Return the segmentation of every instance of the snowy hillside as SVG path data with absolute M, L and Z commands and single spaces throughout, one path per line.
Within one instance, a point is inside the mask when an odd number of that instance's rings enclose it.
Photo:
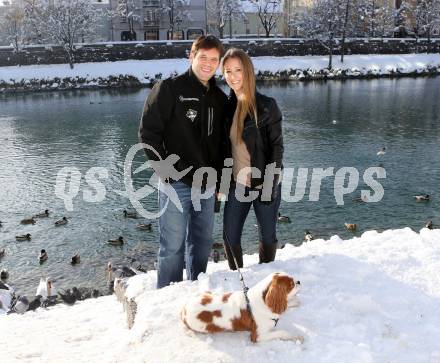
M 138 310 L 134 326 L 130 331 L 126 327 L 122 308 L 114 295 L 85 301 L 70 307 L 62 305 L 21 315 L 0 316 L 1 362 L 246 362 L 381 362 L 440 363 L 440 230 L 422 229 L 419 234 L 407 228 L 378 233 L 374 231 L 365 232 L 361 237 L 343 241 L 337 235 L 327 241 L 316 240 L 298 247 L 288 245 L 278 252 L 276 263 L 257 265 L 258 255 L 245 256 L 244 276 L 248 284 L 253 285 L 273 271 L 285 271 L 301 281 L 302 288 L 298 296 L 301 306 L 288 310 L 280 319 L 279 328 L 294 332 L 299 330 L 306 340 L 302 346 L 289 341 L 279 341 L 251 344 L 248 333 L 221 333 L 214 335 L 197 334 L 187 330 L 179 320 L 179 313 L 186 300 L 206 290 L 218 293 L 241 289 L 237 273 L 228 270 L 225 262 L 209 265 L 209 271 L 196 282 L 185 281 L 158 291 L 155 287 L 155 271 L 132 278 L 126 294 L 137 299 Z

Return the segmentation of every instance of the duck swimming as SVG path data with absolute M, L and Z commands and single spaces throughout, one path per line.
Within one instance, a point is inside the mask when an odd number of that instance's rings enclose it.
M 49 216 L 49 211 L 47 208 L 46 210 L 40 213 L 35 214 L 33 217 L 34 218 L 45 218 Z
M 40 264 L 44 263 L 48 258 L 48 255 L 45 249 L 42 249 L 40 252 L 38 259 L 39 259 Z
M 137 228 L 141 230 L 146 230 L 151 231 L 152 229 L 152 224 L 150 223 L 146 224 L 139 224 L 138 223 Z
M 71 259 L 71 263 L 72 265 L 79 264 L 80 262 L 80 256 L 81 255 L 78 254 L 74 255 Z
M 136 212 L 128 212 L 128 211 L 124 209 L 123 213 L 125 218 L 131 218 L 136 219 L 138 217 Z
M 386 154 L 386 148 L 384 147 L 382 147 L 377 153 L 378 156 L 382 156 Z
M 19 235 L 14 238 L 18 241 L 32 240 L 31 239 L 31 235 L 32 234 L 28 233 L 25 235 Z
M 114 245 L 122 245 L 124 242 L 123 237 L 121 236 L 116 239 L 108 240 L 108 243 Z
M 430 199 L 430 195 L 428 194 L 424 195 L 415 195 L 414 198 L 415 198 L 417 202 L 425 201 L 429 201 Z
M 6 269 L 2 269 L 0 272 L 0 280 L 7 280 L 9 277 L 9 273 Z
M 25 225 L 28 224 L 32 224 L 32 225 L 36 223 L 36 222 L 33 217 L 32 218 L 24 219 L 20 221 L 20 223 Z
M 347 230 L 349 230 L 353 231 L 357 229 L 357 225 L 354 223 L 345 223 L 345 226 Z
M 55 222 L 55 226 L 59 226 L 64 225 L 68 223 L 68 221 L 66 217 L 63 217 L 63 218 Z
M 289 217 L 288 216 L 284 216 L 280 214 L 282 213 L 278 213 L 278 217 L 277 218 L 278 222 L 285 223 L 290 223 L 291 221 Z

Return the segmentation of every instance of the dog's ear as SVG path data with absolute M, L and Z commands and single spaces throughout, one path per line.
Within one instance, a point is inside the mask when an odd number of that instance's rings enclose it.
M 263 299 L 265 303 L 273 313 L 277 314 L 281 314 L 287 309 L 288 303 L 288 295 L 295 285 L 294 280 L 290 277 L 286 275 L 274 274 L 273 278 L 267 288 L 263 293 Z

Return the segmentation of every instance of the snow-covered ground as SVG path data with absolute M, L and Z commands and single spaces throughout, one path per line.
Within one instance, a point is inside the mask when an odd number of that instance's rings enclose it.
M 71 307 L 60 305 L 20 315 L 0 316 L 0 334 L 1 340 L 0 359 L 1 363 L 18 362 L 201 362 L 311 362 L 357 362 L 440 363 L 440 229 L 434 230 L 423 229 L 418 233 L 406 228 L 378 233 L 374 231 L 365 232 L 361 237 L 343 241 L 337 235 L 327 240 L 316 240 L 298 247 L 290 245 L 279 251 L 275 263 L 258 265 L 258 255 L 245 256 L 244 276 L 250 287 L 273 271 L 285 271 L 301 281 L 302 289 L 298 295 L 300 306 L 290 310 L 281 317 L 278 327 L 294 332 L 300 330 L 305 338 L 303 346 L 289 341 L 276 341 L 254 344 L 250 342 L 248 333 L 221 333 L 213 335 L 198 334 L 187 330 L 179 320 L 179 313 L 186 300 L 206 290 L 219 293 L 241 289 L 237 273 L 228 270 L 225 262 L 209 265 L 209 271 L 194 282 L 185 281 L 160 290 L 155 290 L 155 271 L 132 278 L 126 295 L 137 297 L 138 310 L 134 326 L 130 331 L 126 327 L 122 307 L 114 295 L 83 301 Z
M 44 88 L 56 89 L 61 88 L 74 88 L 88 86 L 109 86 L 109 77 L 130 76 L 142 84 L 149 84 L 159 73 L 163 79 L 172 74 L 184 72 L 188 67 L 188 59 L 162 59 L 160 60 L 133 60 L 112 62 L 76 64 L 73 70 L 66 64 L 56 65 L 39 65 L 16 67 L 0 67 L 0 88 L 9 85 L 19 84 L 24 85 L 37 81 L 44 81 Z M 253 57 L 253 59 L 257 72 L 275 75 L 280 72 L 290 72 L 290 79 L 300 79 L 305 77 L 304 72 L 312 78 L 316 74 L 324 71 L 330 77 L 339 77 L 344 70 L 345 76 L 386 75 L 400 73 L 400 74 L 421 73 L 430 70 L 440 71 L 440 54 L 409 54 L 405 55 L 346 55 L 344 63 L 340 63 L 339 57 L 335 56 L 333 62 L 333 71 L 329 73 L 325 71 L 328 64 L 328 56 Z M 86 79 L 80 83 L 74 80 L 79 78 Z M 70 78 L 61 85 L 60 80 Z

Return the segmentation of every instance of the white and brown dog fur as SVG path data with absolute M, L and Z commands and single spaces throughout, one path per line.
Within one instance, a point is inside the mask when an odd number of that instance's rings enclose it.
M 299 288 L 299 282 L 284 273 L 273 273 L 247 291 L 253 317 L 250 316 L 243 291 L 238 291 L 221 295 L 217 295 L 207 292 L 185 305 L 181 313 L 181 318 L 186 327 L 194 331 L 204 333 L 212 333 L 228 331 L 250 331 L 251 342 L 269 341 L 275 339 L 303 341 L 303 337 L 293 335 L 287 331 L 279 330 L 274 330 L 276 319 L 290 307 L 298 306 L 295 296 Z

